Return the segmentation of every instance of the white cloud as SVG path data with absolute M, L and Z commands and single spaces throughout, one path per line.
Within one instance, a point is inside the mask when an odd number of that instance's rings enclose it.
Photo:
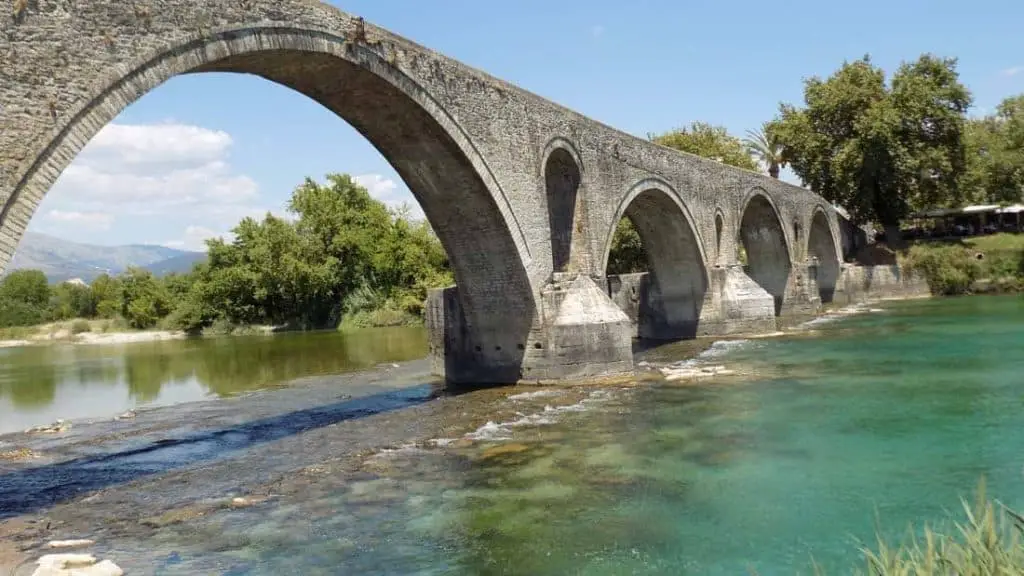
M 1001 71 L 1001 74 L 1005 76 L 1015 76 L 1023 72 L 1024 72 L 1024 66 L 1012 66 L 1014 67 L 1007 68 Z
M 261 201 L 258 184 L 251 178 L 234 170 L 227 160 L 233 141 L 230 135 L 222 131 L 178 123 L 139 125 L 112 123 L 103 128 L 88 144 L 57 181 L 44 201 L 49 217 L 40 219 L 38 226 L 48 233 L 70 237 L 85 231 L 109 230 L 116 218 L 118 242 L 125 228 L 133 228 L 132 237 L 158 226 L 163 236 L 176 226 L 188 225 L 209 230 L 227 230 L 245 216 L 262 217 L 266 210 Z M 187 235 L 179 241 L 189 246 L 197 246 L 195 239 Z
M 591 35 L 596 38 L 603 36 L 605 32 L 605 26 L 598 24 L 591 27 Z
M 115 218 L 113 214 L 98 212 L 89 212 L 67 211 L 53 209 L 46 213 L 45 217 L 54 222 L 56 226 L 65 225 L 69 225 L 87 228 L 94 231 L 104 231 L 109 229 L 113 223 Z
M 353 177 L 355 182 L 367 189 L 372 197 L 383 202 L 392 208 L 400 208 L 403 204 L 408 206 L 411 218 L 420 219 L 424 217 L 424 213 L 414 197 L 404 184 L 378 174 L 366 174 Z

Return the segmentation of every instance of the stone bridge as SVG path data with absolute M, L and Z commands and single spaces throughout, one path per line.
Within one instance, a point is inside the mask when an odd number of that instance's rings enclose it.
M 625 134 L 319 2 L 309 0 L 13 0 L 13 12 L 3 13 L 0 51 L 0 271 L 7 265 L 34 211 L 57 178 L 89 140 L 127 106 L 174 75 L 207 72 L 251 73 L 307 95 L 350 123 L 384 155 L 412 191 L 449 254 L 458 286 L 431 293 L 427 315 L 435 369 L 452 381 L 491 382 L 603 376 L 632 370 L 632 337 L 664 339 L 774 329 L 779 316 L 813 313 L 835 288 L 841 253 L 837 216 L 827 201 L 807 191 L 757 174 L 677 152 Z M 615 225 L 623 215 L 635 222 L 649 255 L 650 274 L 606 278 L 606 265 Z

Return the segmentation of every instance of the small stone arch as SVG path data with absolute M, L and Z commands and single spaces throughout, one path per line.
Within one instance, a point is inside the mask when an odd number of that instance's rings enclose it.
M 746 270 L 748 275 L 774 298 L 776 316 L 781 314 L 792 265 L 790 244 L 781 216 L 770 196 L 760 189 L 755 189 L 748 196 L 743 205 L 740 215 L 739 237 L 747 257 Z
M 544 160 L 542 169 L 550 235 L 552 266 L 552 272 L 565 272 L 575 268 L 574 256 L 580 252 L 574 248 L 582 243 L 583 230 L 577 230 L 577 224 L 585 217 L 581 214 L 583 201 L 580 194 L 583 178 L 583 165 L 575 146 L 566 139 L 557 136 L 546 146 L 543 156 Z
M 720 266 L 722 263 L 722 243 L 725 226 L 725 220 L 724 215 L 721 209 L 716 209 L 714 218 L 715 236 L 715 245 L 716 263 Z
M 640 338 L 663 339 L 691 338 L 695 336 L 709 282 L 704 245 L 688 206 L 671 186 L 658 179 L 646 179 L 635 184 L 620 203 L 607 233 L 601 270 L 606 270 L 616 225 L 623 216 L 632 221 L 643 243 L 649 262 L 647 303 L 641 301 L 638 320 Z
M 828 214 L 824 208 L 818 206 L 813 210 L 806 251 L 809 260 L 816 264 L 816 282 L 818 286 L 819 296 L 823 304 L 832 303 L 841 268 L 837 237 Z

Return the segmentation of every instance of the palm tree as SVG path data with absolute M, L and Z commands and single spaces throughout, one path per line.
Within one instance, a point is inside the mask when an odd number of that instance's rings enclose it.
M 783 154 L 783 148 L 777 137 L 771 134 L 769 123 L 765 123 L 760 130 L 747 130 L 748 137 L 743 141 L 747 150 L 754 158 L 767 167 L 768 173 L 772 178 L 779 179 L 780 168 L 786 164 Z

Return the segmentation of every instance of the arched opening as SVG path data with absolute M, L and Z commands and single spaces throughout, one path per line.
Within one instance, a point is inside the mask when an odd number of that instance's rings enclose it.
M 808 241 L 808 256 L 816 260 L 817 269 L 816 276 L 820 299 L 823 304 L 832 303 L 840 270 L 839 258 L 836 250 L 834 237 L 827 218 L 824 212 L 816 209 L 811 225 Z
M 749 199 L 741 220 L 740 233 L 741 243 L 746 255 L 746 273 L 774 298 L 776 317 L 781 313 L 785 292 L 791 269 L 791 262 L 784 231 L 782 224 L 774 207 L 765 196 L 758 194 Z
M 721 265 L 721 260 L 722 236 L 724 227 L 724 223 L 722 215 L 716 212 L 715 221 L 716 254 L 717 262 Z
M 43 196 L 84 145 L 125 107 L 172 77 L 185 73 L 225 72 L 255 75 L 306 95 L 349 123 L 376 148 L 408 186 L 447 253 L 457 285 L 457 326 L 453 327 L 464 366 L 456 367 L 465 377 L 481 382 L 517 380 L 535 311 L 533 294 L 525 267 L 529 257 L 521 231 L 509 222 L 502 192 L 456 122 L 422 88 L 373 51 L 324 31 L 268 25 L 221 31 L 203 38 L 155 48 L 149 57 L 110 63 L 109 70 L 90 70 L 80 85 L 100 85 L 100 77 L 119 65 L 124 72 L 85 99 L 62 122 L 55 136 L 30 153 L 35 160 L 27 171 L 9 180 L 14 188 L 0 189 L 0 240 L 17 243 Z
M 607 244 L 605 267 L 612 297 L 636 323 L 638 338 L 665 340 L 695 337 L 708 284 L 705 262 L 695 230 L 685 209 L 670 191 L 657 187 L 640 187 L 637 192 L 629 195 L 625 207 L 620 210 L 620 219 Z
M 552 267 L 553 272 L 564 272 L 568 269 L 572 252 L 577 196 L 581 180 L 580 168 L 574 158 L 566 149 L 559 147 L 554 149 L 547 159 L 545 166 L 546 195 L 551 239 Z

